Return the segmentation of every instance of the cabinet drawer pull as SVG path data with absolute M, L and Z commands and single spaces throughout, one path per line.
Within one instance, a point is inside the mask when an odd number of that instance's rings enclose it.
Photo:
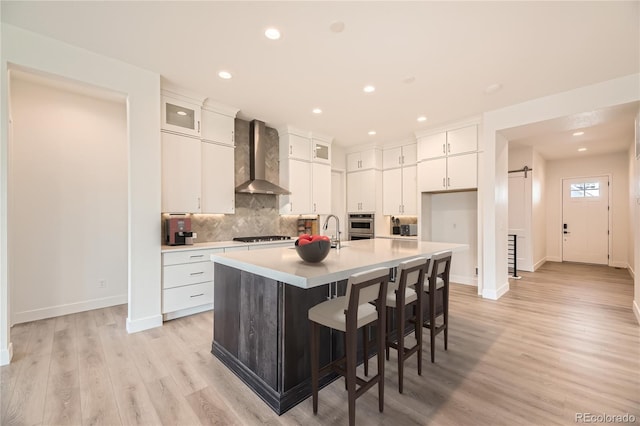
M 444 176 L 442 180 L 443 180 L 442 186 L 445 187 L 446 187 L 446 182 Z
M 447 185 L 450 186 L 450 178 L 447 178 Z
M 204 274 L 204 271 L 199 271 L 201 272 L 194 272 L 190 273 L 191 276 L 200 275 Z
M 190 258 L 201 258 L 205 256 L 202 254 L 198 255 L 190 255 Z
M 199 293 L 201 294 L 191 295 L 190 298 L 201 297 L 199 296 L 204 296 L 204 293 Z

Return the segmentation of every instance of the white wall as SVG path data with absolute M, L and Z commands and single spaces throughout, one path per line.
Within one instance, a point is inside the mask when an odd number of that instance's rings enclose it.
M 24 322 L 127 302 L 127 137 L 126 106 L 123 97 L 119 102 L 95 98 L 20 78 L 11 78 L 11 104 L 13 127 L 13 139 L 9 148 L 11 165 L 9 177 L 9 246 L 10 280 L 12 287 L 12 324 Z M 105 280 L 105 288 L 98 287 L 99 280 Z
M 632 228 L 633 232 L 630 234 L 634 240 L 632 253 L 633 265 L 631 269 L 634 273 L 634 292 L 633 311 L 639 324 L 640 322 L 640 228 L 640 159 L 635 158 L 636 152 L 636 148 L 632 145 L 629 151 L 629 175 L 631 179 L 629 191 L 631 208 L 630 211 Z M 636 118 L 636 145 L 640 140 L 640 110 Z
M 544 264 L 546 257 L 547 241 L 546 234 L 547 228 L 546 205 L 546 189 L 547 181 L 546 176 L 547 172 L 546 161 L 541 155 L 534 150 L 533 153 L 532 193 L 532 217 L 533 269 L 535 270 Z
M 567 178 L 603 175 L 611 174 L 610 189 L 611 240 L 609 266 L 627 267 L 628 262 L 628 253 L 627 238 L 630 233 L 628 225 L 628 154 L 627 151 L 610 155 L 587 156 L 580 158 L 550 161 L 547 164 L 547 182 L 546 186 L 547 202 L 547 260 L 556 261 L 562 261 L 562 179 Z
M 605 108 L 640 100 L 640 74 L 633 74 L 584 87 L 536 99 L 489 112 L 483 114 L 479 145 L 481 149 L 478 172 L 479 184 L 480 229 L 481 247 L 479 254 L 481 262 L 479 281 L 479 290 L 485 298 L 498 299 L 509 289 L 506 262 L 504 254 L 506 248 L 502 242 L 506 240 L 507 203 L 504 196 L 507 186 L 506 178 L 508 166 L 505 153 L 506 142 L 499 134 L 499 130 Z
M 155 73 L 2 23 L 1 28 L 0 101 L 2 107 L 0 119 L 1 136 L 0 153 L 0 233 L 0 311 L 0 364 L 8 364 L 11 354 L 8 323 L 7 233 L 7 200 L 6 180 L 8 133 L 8 112 L 7 75 L 10 64 L 63 77 L 121 93 L 127 98 L 128 186 L 127 213 L 127 228 L 128 307 L 127 330 L 131 332 L 162 325 L 160 300 L 161 292 L 160 270 L 160 201 L 161 193 L 160 164 L 160 76 Z
M 452 257 L 451 272 L 451 281 L 459 283 L 473 285 L 477 284 L 475 269 L 478 265 L 477 252 L 477 218 L 478 212 L 476 191 L 467 191 L 437 194 L 422 194 L 422 197 L 430 197 L 430 213 L 423 212 L 422 221 L 427 217 L 431 218 L 430 241 L 468 244 L 470 249 L 454 253 Z

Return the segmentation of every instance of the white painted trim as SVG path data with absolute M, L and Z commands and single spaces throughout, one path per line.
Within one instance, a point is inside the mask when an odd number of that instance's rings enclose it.
M 455 275 L 451 274 L 453 275 L 450 275 L 450 282 L 467 285 L 476 286 L 477 286 L 477 277 L 473 276 L 469 276 Z
M 629 264 L 627 264 L 626 268 L 629 272 L 632 278 L 635 278 L 635 272 L 633 268 L 633 265 Z
M 543 265 L 545 264 L 548 259 L 546 258 L 542 258 L 542 259 L 535 263 L 533 268 L 533 272 L 534 272 L 538 269 Z
M 162 315 L 158 313 L 158 315 L 149 316 L 149 317 L 132 320 L 128 317 L 126 321 L 126 329 L 129 334 L 138 332 L 146 330 L 157 327 L 161 327 L 163 322 Z
M 610 267 L 613 267 L 627 269 L 628 267 L 628 266 L 627 262 L 621 261 L 611 261 L 609 264 Z
M 10 363 L 13 356 L 13 350 L 12 343 L 10 342 L 7 349 L 4 349 L 0 350 L 0 366 L 8 365 Z
M 633 311 L 637 321 L 640 325 L 640 308 L 637 303 L 634 299 L 633 304 Z
M 12 324 L 16 324 L 33 321 L 65 315 L 97 309 L 123 304 L 127 304 L 127 294 L 120 295 L 60 305 L 27 311 L 19 312 L 14 312 Z
M 546 261 L 555 262 L 562 262 L 562 258 L 561 257 L 553 256 L 547 256 L 546 259 Z
M 201 306 L 193 307 L 172 312 L 163 315 L 163 320 L 166 321 L 186 316 L 211 310 L 213 309 L 213 303 L 202 305 Z
M 483 289 L 483 292 L 482 297 L 487 299 L 496 300 L 497 300 L 509 291 L 509 282 L 505 283 L 505 284 L 495 290 L 488 288 Z

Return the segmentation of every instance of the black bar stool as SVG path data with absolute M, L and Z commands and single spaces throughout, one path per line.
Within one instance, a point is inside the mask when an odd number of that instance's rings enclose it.
M 430 329 L 430 340 L 431 362 L 435 363 L 435 338 L 439 333 L 444 332 L 444 349 L 447 350 L 448 332 L 448 316 L 449 294 L 449 279 L 452 253 L 449 251 L 436 253 L 431 257 L 427 272 L 428 284 L 425 288 L 427 295 L 427 305 L 429 309 L 428 317 L 423 323 L 423 327 Z M 436 313 L 436 298 L 439 293 L 442 297 L 442 310 Z M 438 325 L 436 321 L 442 316 L 442 324 Z

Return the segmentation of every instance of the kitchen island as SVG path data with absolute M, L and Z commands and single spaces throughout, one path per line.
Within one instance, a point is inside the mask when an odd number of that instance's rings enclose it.
M 311 307 L 332 297 L 344 294 L 348 277 L 355 273 L 378 267 L 395 268 L 400 262 L 419 256 L 429 257 L 436 252 L 447 250 L 459 251 L 468 247 L 462 244 L 384 239 L 346 241 L 340 250 L 333 249 L 322 263 L 314 264 L 305 263 L 299 258 L 292 242 L 291 247 L 267 249 L 259 252 L 239 252 L 211 255 L 214 265 L 214 330 L 212 353 L 237 375 L 277 413 L 281 414 L 311 395 L 308 311 Z M 343 333 L 323 328 L 321 335 L 320 365 L 324 365 L 343 356 Z M 337 376 L 327 376 L 319 385 L 324 386 Z

